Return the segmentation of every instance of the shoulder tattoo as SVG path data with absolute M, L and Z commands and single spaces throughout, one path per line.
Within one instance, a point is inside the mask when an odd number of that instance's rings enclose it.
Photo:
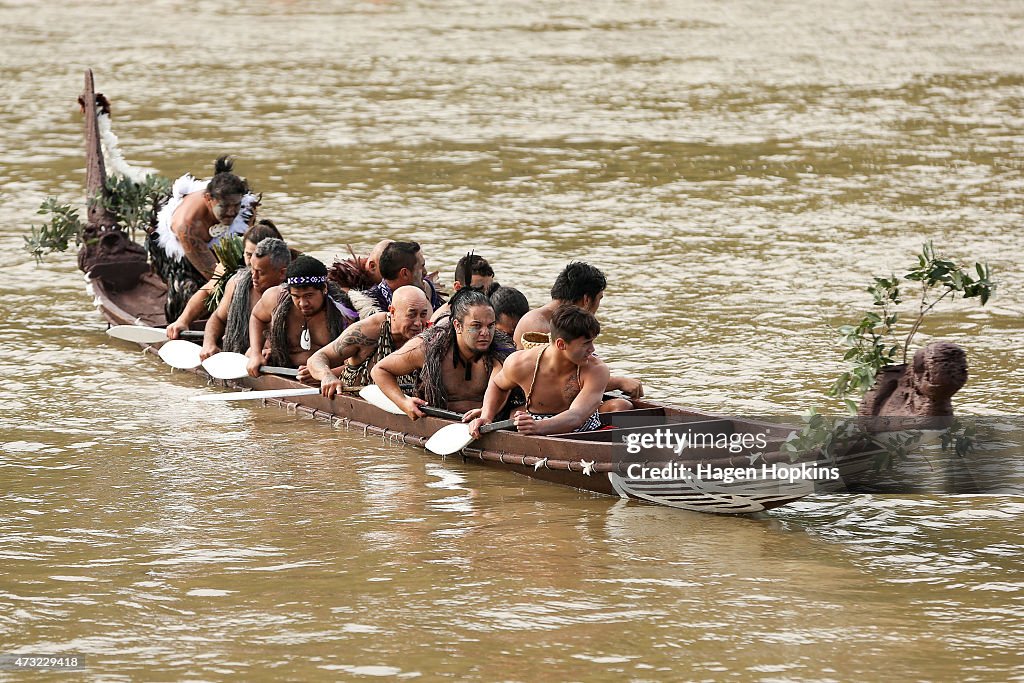
M 344 346 L 355 345 L 366 347 L 375 346 L 378 340 L 370 338 L 361 331 L 358 326 L 352 326 L 339 338 L 335 349 L 339 352 Z

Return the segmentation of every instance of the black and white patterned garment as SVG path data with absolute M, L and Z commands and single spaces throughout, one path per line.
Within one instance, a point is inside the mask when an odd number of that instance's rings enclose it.
M 165 304 L 165 313 L 168 323 L 172 322 L 179 317 L 189 300 L 205 283 L 207 279 L 186 259 L 175 259 L 167 255 L 163 248 L 158 244 L 155 231 L 147 235 L 146 244 L 147 249 L 153 269 L 162 280 L 167 284 L 168 292 Z

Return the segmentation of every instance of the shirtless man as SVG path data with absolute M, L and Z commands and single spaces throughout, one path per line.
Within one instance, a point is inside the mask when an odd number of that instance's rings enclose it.
M 397 288 L 407 285 L 413 285 L 423 289 L 434 310 L 444 303 L 435 285 L 426 276 L 425 260 L 419 244 L 415 242 L 392 241 L 383 248 L 379 261 L 379 269 L 382 279 L 377 285 L 354 296 L 350 295 L 363 318 L 375 313 L 387 310 L 394 292 Z
M 468 287 L 481 292 L 489 297 L 492 292 L 499 287 L 494 281 L 494 273 L 493 269 L 484 257 L 470 252 L 460 259 L 455 270 L 455 279 L 453 283 L 453 291 L 456 292 L 463 288 Z M 449 316 L 449 306 L 445 303 L 435 311 L 430 322 L 435 323 Z
M 176 320 L 167 326 L 166 331 L 168 339 L 178 339 L 182 331 L 190 329 L 192 323 L 208 314 L 206 304 L 214 288 L 215 280 L 209 280 L 189 300 L 183 311 Z M 260 241 L 269 237 L 283 239 L 273 222 L 267 219 L 262 219 L 244 233 L 243 238 L 243 268 L 249 268 L 252 255 Z M 222 277 L 223 266 L 218 264 L 216 277 Z M 238 277 L 244 269 L 241 269 L 230 277 Z
M 529 312 L 529 304 L 525 296 L 518 290 L 511 287 L 500 286 L 490 294 L 490 299 L 495 309 L 497 328 L 512 337 L 516 327 L 521 318 Z
M 252 219 L 258 198 L 250 194 L 246 182 L 231 172 L 234 164 L 225 156 L 217 159 L 213 177 L 209 182 L 198 181 L 187 173 L 173 184 L 171 198 L 157 216 L 158 228 L 149 236 L 147 245 L 158 273 L 168 286 L 168 298 L 165 309 L 168 321 L 176 319 L 194 293 L 214 275 L 217 263 L 211 247 L 225 236 L 242 234 L 249 227 L 247 221 Z
M 249 327 L 252 310 L 267 289 L 278 286 L 284 281 L 286 271 L 291 260 L 291 254 L 285 242 L 274 238 L 265 238 L 257 245 L 249 262 L 250 267 L 229 280 L 217 309 L 212 313 L 205 327 L 203 347 L 199 356 L 204 359 L 222 351 L 245 353 L 249 348 Z
M 422 290 L 413 286 L 403 286 L 395 291 L 388 312 L 380 312 L 350 326 L 332 343 L 320 349 L 309 358 L 307 366 L 312 377 L 321 381 L 321 395 L 331 399 L 344 387 L 364 386 L 372 383 L 371 370 L 383 358 L 394 352 L 425 329 L 432 309 Z M 336 376 L 331 369 L 341 367 L 340 376 Z M 415 378 L 400 378 L 401 383 L 408 379 L 411 384 Z
M 304 364 L 313 353 L 339 336 L 353 319 L 354 311 L 343 312 L 343 305 L 328 296 L 327 269 L 323 263 L 312 257 L 302 254 L 287 267 L 285 284 L 266 290 L 252 311 L 249 334 L 248 371 L 251 376 L 259 376 L 259 366 L 266 364 L 285 367 L 298 367 L 298 381 L 309 382 L 312 378 Z
M 495 328 L 494 311 L 485 295 L 465 288 L 453 295 L 451 302 L 453 320 L 451 325 L 432 327 L 425 333 L 414 338 L 399 350 L 378 362 L 371 372 L 371 377 L 386 395 L 414 420 L 424 416 L 418 407 L 425 404 L 461 412 L 480 407 L 489 379 L 501 366 L 493 342 Z M 397 378 L 419 372 L 416 396 L 406 396 L 400 389 Z
M 480 415 L 470 422 L 470 430 L 474 437 L 479 437 L 479 428 L 493 421 L 514 387 L 520 387 L 526 394 L 526 404 L 513 415 L 519 433 L 543 435 L 595 430 L 601 427 L 599 411 L 609 376 L 608 367 L 594 355 L 594 340 L 600 331 L 600 324 L 592 313 L 572 304 L 564 304 L 555 310 L 550 321 L 551 343 L 512 354 L 500 370 L 493 375 L 488 386 Z
M 522 336 L 528 332 L 549 333 L 553 313 L 564 304 L 573 304 L 595 315 L 604 296 L 607 283 L 604 274 L 597 268 L 584 262 L 570 262 L 558 276 L 550 292 L 552 301 L 539 308 L 532 310 L 522 317 L 516 327 L 513 336 L 517 348 L 523 349 Z M 612 376 L 606 390 L 620 390 L 635 399 L 643 396 L 643 388 L 640 381 L 632 378 Z M 611 399 L 612 403 L 604 408 L 605 411 L 628 409 L 624 399 Z

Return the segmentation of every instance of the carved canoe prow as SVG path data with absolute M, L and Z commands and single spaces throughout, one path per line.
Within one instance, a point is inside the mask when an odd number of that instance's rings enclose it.
M 79 102 L 85 119 L 86 177 L 87 223 L 99 226 L 114 226 L 116 222 L 115 217 L 99 202 L 93 201 L 96 197 L 107 194 L 105 183 L 106 173 L 97 117 L 97 110 L 109 115 L 109 103 L 103 95 L 95 93 L 92 69 L 86 69 L 85 74 L 85 88 Z
M 951 342 L 937 341 L 917 350 L 910 365 L 888 366 L 879 373 L 874 386 L 864 395 L 858 413 L 863 416 L 894 417 L 948 417 L 953 415 L 952 396 L 966 383 L 968 376 L 966 352 L 959 346 Z

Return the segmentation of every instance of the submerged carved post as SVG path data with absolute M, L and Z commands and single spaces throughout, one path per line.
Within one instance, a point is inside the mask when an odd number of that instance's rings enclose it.
M 109 115 L 109 104 L 104 96 L 95 94 L 92 70 L 88 68 L 85 73 L 85 89 L 79 100 L 85 119 L 86 168 L 87 222 L 99 226 L 114 226 L 116 222 L 114 216 L 99 202 L 93 200 L 98 197 L 106 195 L 107 191 L 105 184 L 106 174 L 97 118 L 97 107 Z
M 880 372 L 873 387 L 864 395 L 858 413 L 863 416 L 894 417 L 948 417 L 953 415 L 952 396 L 966 383 L 968 376 L 966 353 L 961 347 L 950 342 L 938 341 L 916 351 L 912 364 L 886 367 Z

